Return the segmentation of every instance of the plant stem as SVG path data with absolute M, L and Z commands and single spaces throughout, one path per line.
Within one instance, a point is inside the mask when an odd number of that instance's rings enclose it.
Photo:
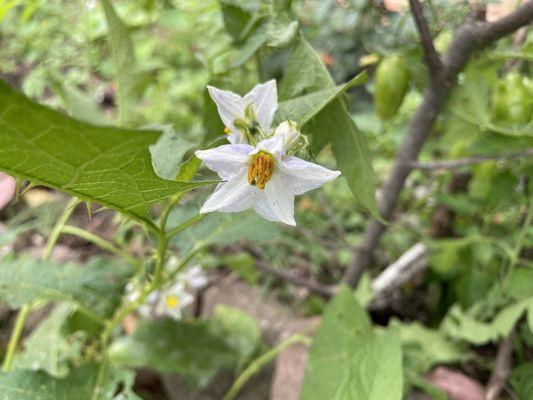
M 18 314 L 14 328 L 9 341 L 7 351 L 3 363 L 2 367 L 2 371 L 9 371 L 11 367 L 13 360 L 20 338 L 22 334 L 27 317 L 31 309 L 30 303 L 26 303 L 20 310 Z
M 262 367 L 263 367 L 269 363 L 280 353 L 287 348 L 297 343 L 310 344 L 311 341 L 310 337 L 299 334 L 295 334 L 279 344 L 253 361 L 241 374 L 234 383 L 226 395 L 222 400 L 232 400 L 253 375 L 260 371 Z
M 77 236 L 83 239 L 96 245 L 102 249 L 114 254 L 127 260 L 132 264 L 139 266 L 139 261 L 126 252 L 110 243 L 110 242 L 86 230 L 70 225 L 66 225 L 61 228 L 61 233 Z
M 61 233 L 62 229 L 68 220 L 75 208 L 82 201 L 77 198 L 72 198 L 65 209 L 62 214 L 59 218 L 51 233 L 46 245 L 45 249 L 43 253 L 43 259 L 46 261 L 50 259 L 53 250 Z
M 174 236 L 193 225 L 198 222 L 204 218 L 205 214 L 198 214 L 185 221 L 176 227 L 167 232 L 166 235 L 167 239 L 171 239 Z

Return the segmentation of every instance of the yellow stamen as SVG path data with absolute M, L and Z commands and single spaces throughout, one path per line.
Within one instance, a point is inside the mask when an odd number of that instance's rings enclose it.
M 229 135 L 231 133 L 231 129 L 228 127 L 224 127 L 224 133 Z
M 251 164 L 249 165 L 248 174 L 248 181 L 250 185 L 258 187 L 260 189 L 264 189 L 266 184 L 272 176 L 274 171 L 275 161 L 274 157 L 270 154 L 266 152 L 260 151 L 253 156 Z
M 179 303 L 179 299 L 175 296 L 171 295 L 169 295 L 165 297 L 165 303 L 167 307 L 171 309 L 176 307 Z

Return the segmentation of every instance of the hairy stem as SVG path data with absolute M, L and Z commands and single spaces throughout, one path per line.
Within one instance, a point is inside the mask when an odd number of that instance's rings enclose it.
M 4 360 L 3 359 L 2 371 L 9 371 L 11 367 L 16 350 L 23 331 L 26 320 L 29 313 L 31 309 L 31 305 L 27 302 L 20 310 L 17 316 L 16 322 L 12 333 L 11 334 L 6 354 Z

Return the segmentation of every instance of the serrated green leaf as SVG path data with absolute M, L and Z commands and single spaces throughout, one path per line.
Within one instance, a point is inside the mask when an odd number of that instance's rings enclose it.
M 214 331 L 213 327 L 207 322 L 182 322 L 169 319 L 163 319 L 158 321 L 142 321 L 132 336 L 121 338 L 115 341 L 110 347 L 109 356 L 114 363 L 131 367 L 149 367 L 164 373 L 181 373 L 193 383 L 199 386 L 205 386 L 221 368 L 230 368 L 236 365 L 237 359 L 235 352 L 227 342 L 225 337 Z
M 19 307 L 33 300 L 62 301 L 67 301 L 72 303 L 89 313 L 101 318 L 109 316 L 120 302 L 124 286 L 127 280 L 133 272 L 131 268 L 123 265 L 111 264 L 107 261 L 102 259 L 96 259 L 83 266 L 72 264 L 59 265 L 55 263 L 26 258 L 22 258 L 14 260 L 3 261 L 0 265 L 0 298 L 14 307 Z
M 300 126 L 304 125 L 326 107 L 330 103 L 335 100 L 349 89 L 355 86 L 364 84 L 368 81 L 368 76 L 366 72 L 362 72 L 345 84 L 310 93 L 305 95 L 281 102 L 279 105 L 275 119 L 278 123 L 287 120 L 295 120 Z
M 35 103 L 11 89 L 4 83 L 0 81 L 0 169 L 19 178 L 58 189 L 86 200 L 95 202 L 114 209 L 135 219 L 150 223 L 144 216 L 150 206 L 180 192 L 203 185 L 195 182 L 183 183 L 163 180 L 154 173 L 151 164 L 148 146 L 156 142 L 160 132 L 152 131 L 137 131 L 108 127 L 99 127 L 80 122 L 62 114 Z
M 119 117 L 121 126 L 128 126 L 133 119 L 134 114 L 133 110 L 139 97 L 138 87 L 141 83 L 140 74 L 138 74 L 134 50 L 132 42 L 129 35 L 128 29 L 115 11 L 109 0 L 102 0 L 102 4 L 108 27 L 114 62 L 117 75 L 117 90 Z
M 163 127 L 163 133 L 155 144 L 150 146 L 149 150 L 151 154 L 152 164 L 157 175 L 162 178 L 168 180 L 173 180 L 177 178 L 185 153 L 193 148 L 195 144 L 186 140 L 182 137 L 169 126 Z
M 123 371 L 113 368 L 106 368 L 105 373 L 100 386 L 96 387 L 97 383 L 98 366 L 94 364 L 87 364 L 71 372 L 66 378 L 55 378 L 41 371 L 18 370 L 0 373 L 0 392 L 4 400 L 94 400 L 93 393 L 99 393 L 97 399 L 113 399 L 115 395 L 119 395 L 118 390 L 129 400 L 141 400 L 131 389 L 133 381 L 133 372 Z
M 350 366 L 342 381 L 338 390 L 333 398 L 335 400 L 352 400 L 356 399 L 375 400 L 402 400 L 403 382 L 402 353 L 399 339 L 394 332 L 389 331 L 375 337 L 356 352 L 351 361 Z
M 344 286 L 333 300 L 328 304 L 321 323 L 316 333 L 310 352 L 301 394 L 301 400 L 315 400 L 332 399 L 336 393 L 346 372 L 351 364 L 354 355 L 371 341 L 373 337 L 370 322 L 364 310 L 360 307 L 351 291 Z

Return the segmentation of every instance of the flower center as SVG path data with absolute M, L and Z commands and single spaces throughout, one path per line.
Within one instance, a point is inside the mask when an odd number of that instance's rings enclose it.
M 275 161 L 274 157 L 270 154 L 264 151 L 260 151 L 253 156 L 252 161 L 249 166 L 248 173 L 248 181 L 250 185 L 258 187 L 260 189 L 264 189 L 266 184 L 272 176 L 274 171 Z
M 165 302 L 166 306 L 171 309 L 176 307 L 179 303 L 179 299 L 175 296 L 171 295 L 167 296 L 166 295 Z

